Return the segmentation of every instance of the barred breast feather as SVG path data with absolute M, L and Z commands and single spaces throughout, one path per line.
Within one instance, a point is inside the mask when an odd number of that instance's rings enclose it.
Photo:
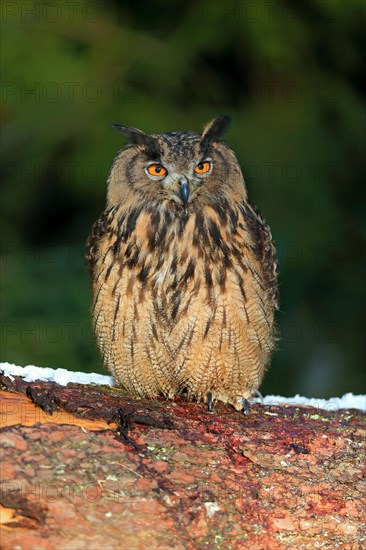
M 107 208 L 94 225 L 88 241 L 86 257 L 93 288 L 93 320 L 98 342 L 105 363 L 122 386 L 136 395 L 153 398 L 158 395 L 174 396 L 185 391 L 190 399 L 204 400 L 210 390 L 220 400 L 241 408 L 241 400 L 251 396 L 261 384 L 275 342 L 274 311 L 278 305 L 277 275 L 278 267 L 275 249 L 269 228 L 257 209 L 250 202 L 230 200 L 230 196 L 217 194 L 207 203 L 188 212 L 175 207 L 168 201 L 151 201 L 137 205 L 132 200 Z

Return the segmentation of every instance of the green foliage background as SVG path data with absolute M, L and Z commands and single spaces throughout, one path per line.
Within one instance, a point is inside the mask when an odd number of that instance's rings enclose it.
M 83 246 L 92 223 L 104 206 L 107 174 L 114 155 L 123 144 L 122 137 L 108 128 L 111 123 L 124 123 L 153 133 L 179 129 L 199 130 L 214 115 L 229 112 L 234 120 L 226 138 L 239 157 L 251 197 L 268 219 L 277 243 L 281 265 L 281 311 L 278 316 L 280 335 L 277 352 L 262 389 L 266 393 L 329 395 L 364 391 L 363 359 L 364 307 L 364 231 L 362 202 L 364 150 L 364 106 L 361 92 L 363 29 L 363 4 L 357 1 L 208 1 L 104 1 L 52 2 L 27 0 L 2 3 L 2 120 L 3 124 L 2 229 L 2 361 L 103 372 L 89 324 L 89 284 L 83 261 Z

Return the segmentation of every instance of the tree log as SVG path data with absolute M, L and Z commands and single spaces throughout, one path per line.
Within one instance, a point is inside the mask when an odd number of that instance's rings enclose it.
M 51 382 L 26 382 L 1 376 L 2 427 L 1 545 L 6 550 L 56 549 L 61 550 L 84 549 L 249 549 L 254 550 L 292 548 L 356 549 L 365 547 L 365 485 L 362 479 L 365 454 L 365 414 L 355 410 L 324 411 L 309 407 L 252 405 L 248 416 L 243 416 L 229 406 L 217 404 L 211 414 L 204 404 L 190 403 L 179 397 L 175 401 L 138 399 L 117 388 L 102 386 L 70 384 L 64 387 Z

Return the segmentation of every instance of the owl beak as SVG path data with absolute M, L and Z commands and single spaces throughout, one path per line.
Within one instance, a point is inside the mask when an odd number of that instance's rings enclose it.
M 187 178 L 183 175 L 180 180 L 180 195 L 185 206 L 188 204 L 189 199 L 190 191 Z

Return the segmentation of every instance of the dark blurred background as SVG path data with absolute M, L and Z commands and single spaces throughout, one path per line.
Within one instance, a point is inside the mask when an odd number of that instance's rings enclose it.
M 261 390 L 265 393 L 298 394 L 326 397 L 365 390 L 363 333 L 365 329 L 364 230 L 362 195 L 364 184 L 364 105 L 361 91 L 364 8 L 363 1 L 286 0 L 224 1 L 86 1 L 2 1 L 2 30 L 2 230 L 1 235 L 2 289 L 1 360 L 15 363 L 104 373 L 90 327 L 90 288 L 83 257 L 85 240 L 96 217 L 104 209 L 107 173 L 114 156 L 124 143 L 122 137 L 108 127 L 112 122 L 135 126 L 152 133 L 181 129 L 200 130 L 205 122 L 219 113 L 231 113 L 233 121 L 226 138 L 239 157 L 251 196 L 269 222 L 278 247 L 281 269 L 281 310 L 278 316 L 280 339 L 272 364 Z

